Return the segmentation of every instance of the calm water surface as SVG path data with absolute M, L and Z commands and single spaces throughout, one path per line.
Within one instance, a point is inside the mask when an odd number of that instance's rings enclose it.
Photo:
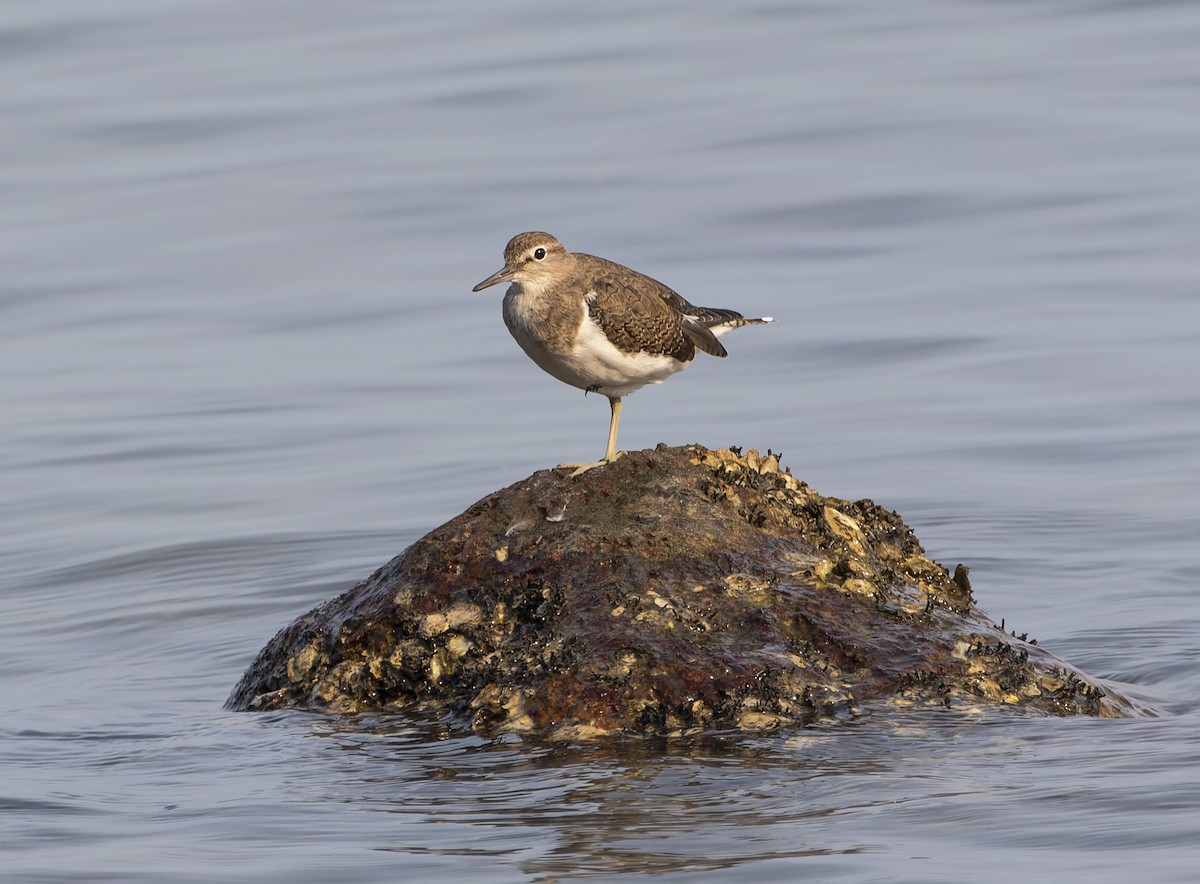
M 1200 113 L 1200 5 L 1162 2 L 662 3 L 345 3 L 14 0 L 0 10 L 0 829 L 0 877 L 15 881 L 554 881 L 576 877 L 759 881 L 1194 880 L 1200 852 Z M 970 564 L 979 604 L 995 618 L 1161 709 L 1159 717 L 1117 722 L 1037 719 L 953 710 L 772 735 L 663 745 L 562 746 L 461 736 L 438 721 L 226 713 L 222 701 L 271 634 L 489 492 L 558 461 L 594 457 L 603 449 L 608 408 L 538 372 L 502 329 L 498 290 L 472 295 L 512 234 L 531 227 L 651 273 L 697 302 L 780 319 L 728 338 L 731 353 L 626 401 L 622 447 L 689 442 L 781 449 L 791 469 L 827 495 L 872 498 L 904 515 L 939 562 Z

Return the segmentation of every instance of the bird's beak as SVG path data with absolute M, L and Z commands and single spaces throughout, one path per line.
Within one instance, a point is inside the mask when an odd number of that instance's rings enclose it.
M 472 292 L 478 292 L 489 287 L 504 282 L 510 282 L 516 272 L 516 268 L 509 265 L 507 265 L 472 288 Z

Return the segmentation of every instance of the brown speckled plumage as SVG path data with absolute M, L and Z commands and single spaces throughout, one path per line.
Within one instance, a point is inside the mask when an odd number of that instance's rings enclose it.
M 583 267 L 587 272 L 585 286 L 590 290 L 585 299 L 589 315 L 598 323 L 607 338 L 619 349 L 630 353 L 639 352 L 668 355 L 684 363 L 694 358 L 696 348 L 691 338 L 684 333 L 683 317 L 667 305 L 667 300 L 644 296 L 656 287 L 672 295 L 670 290 L 653 280 L 639 274 L 635 277 L 613 272 L 605 265 L 610 263 L 592 256 L 578 256 Z

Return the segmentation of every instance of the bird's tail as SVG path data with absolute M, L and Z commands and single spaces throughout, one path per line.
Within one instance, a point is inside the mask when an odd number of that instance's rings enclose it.
M 730 330 L 748 325 L 763 324 L 771 323 L 775 321 L 773 317 L 750 318 L 739 315 L 731 318 L 708 321 L 704 322 L 706 326 L 715 330 L 718 326 L 728 326 L 726 330 Z
M 733 311 L 723 310 L 705 310 L 704 315 L 698 317 L 698 321 L 712 331 L 714 335 L 719 336 L 734 329 L 749 325 L 767 324 L 775 321 L 773 317 L 747 318 Z
M 772 323 L 773 317 L 747 318 L 734 311 L 710 308 L 698 308 L 696 314 L 688 318 L 684 324 L 684 331 L 697 347 L 708 354 L 719 357 L 727 356 L 727 352 L 717 338 L 729 331 L 748 325 Z

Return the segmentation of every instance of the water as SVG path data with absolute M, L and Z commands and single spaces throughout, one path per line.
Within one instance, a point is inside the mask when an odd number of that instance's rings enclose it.
M 1182 2 L 629 4 L 582 8 L 550 3 L 14 2 L 0 10 L 0 759 L 0 875 L 14 881 L 515 881 L 653 875 L 665 880 L 1192 880 L 1200 835 L 1200 557 L 1200 257 L 1200 7 Z M 728 337 L 730 354 L 626 400 L 621 447 L 695 441 L 782 449 L 792 470 L 825 494 L 872 498 L 902 513 L 943 564 L 968 563 L 982 608 L 1094 675 L 1114 680 L 1163 711 L 1158 718 L 1102 723 L 936 712 L 753 738 L 661 745 L 564 746 L 460 736 L 435 721 L 229 714 L 220 706 L 246 665 L 278 627 L 346 587 L 481 496 L 547 465 L 601 453 L 608 408 L 539 373 L 501 327 L 498 290 L 472 295 L 512 234 L 530 227 L 653 274 L 695 301 L 780 319 Z

